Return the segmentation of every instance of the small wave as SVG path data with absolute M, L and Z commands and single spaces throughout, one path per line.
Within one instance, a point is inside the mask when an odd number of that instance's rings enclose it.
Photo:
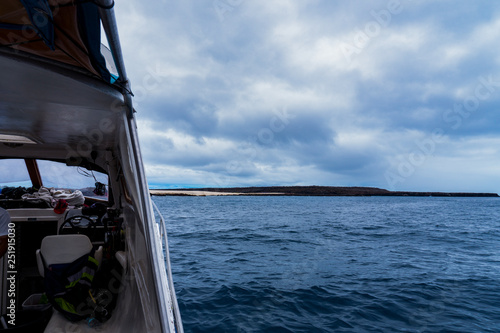
M 307 205 L 299 198 L 221 198 L 199 201 L 196 206 L 191 199 L 162 197 L 155 200 L 164 202 L 170 216 L 178 214 L 184 218 L 170 220 L 169 237 L 174 280 L 186 332 L 497 332 L 500 315 L 500 280 L 498 276 L 500 270 L 498 218 L 497 205 L 488 200 L 409 198 L 307 198 Z M 431 209 L 439 214 L 428 214 Z

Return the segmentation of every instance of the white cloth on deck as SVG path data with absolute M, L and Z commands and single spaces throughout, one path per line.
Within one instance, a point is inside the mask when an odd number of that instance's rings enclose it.
M 85 199 L 82 192 L 78 190 L 73 191 L 53 188 L 41 187 L 38 192 L 31 194 L 24 194 L 22 197 L 23 200 L 41 200 L 47 202 L 53 208 L 59 199 L 63 199 L 67 201 L 69 206 L 80 206 L 84 204 Z

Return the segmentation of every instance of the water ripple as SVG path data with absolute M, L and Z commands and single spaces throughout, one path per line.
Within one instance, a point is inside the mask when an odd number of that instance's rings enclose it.
M 497 332 L 500 325 L 500 228 L 499 200 L 479 198 L 377 198 L 305 197 L 207 197 L 202 199 L 190 197 L 159 197 L 154 199 L 167 218 L 174 279 L 186 332 Z

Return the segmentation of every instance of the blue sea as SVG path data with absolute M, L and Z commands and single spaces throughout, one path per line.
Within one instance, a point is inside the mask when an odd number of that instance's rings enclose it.
M 500 332 L 500 198 L 382 197 L 207 197 L 153 197 L 167 222 L 172 266 L 176 291 L 186 332 Z

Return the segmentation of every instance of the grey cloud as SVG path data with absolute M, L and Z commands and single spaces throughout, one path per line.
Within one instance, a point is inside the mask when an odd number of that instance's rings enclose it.
M 159 85 L 140 100 L 139 118 L 149 122 L 150 128 L 161 133 L 171 130 L 190 139 L 188 146 L 180 144 L 171 138 L 153 138 L 146 136 L 143 141 L 146 163 L 175 166 L 213 175 L 223 175 L 238 183 L 265 183 L 277 178 L 274 171 L 285 169 L 290 171 L 280 179 L 280 183 L 299 183 L 306 179 L 320 179 L 366 185 L 385 183 L 384 175 L 389 163 L 415 150 L 415 138 L 428 137 L 438 127 L 452 143 L 446 146 L 448 154 L 459 159 L 463 155 L 457 142 L 486 136 L 499 137 L 500 84 L 468 115 L 448 111 L 469 96 L 473 97 L 480 77 L 500 80 L 497 51 L 481 30 L 500 22 L 499 7 L 495 2 L 476 4 L 462 2 L 402 1 L 402 13 L 391 16 L 391 21 L 361 49 L 351 63 L 340 52 L 339 43 L 352 43 L 352 38 L 370 22 L 376 20 L 373 13 L 387 9 L 387 1 L 352 3 L 333 1 L 318 1 L 311 5 L 289 2 L 244 1 L 225 12 L 222 21 L 212 2 L 182 2 L 166 1 L 164 5 L 145 3 L 132 15 L 152 15 L 151 24 L 162 33 L 144 36 L 148 50 L 155 50 L 152 62 L 159 62 Z M 387 137 L 375 136 L 373 140 L 354 145 L 337 140 L 339 135 L 371 132 L 390 133 Z M 136 55 L 132 70 L 140 87 L 145 63 L 149 61 L 148 54 Z M 271 124 L 275 110 L 286 109 L 293 117 L 286 123 Z M 431 162 L 422 166 L 422 174 L 430 174 Z M 136 51 L 139 38 L 126 54 Z

